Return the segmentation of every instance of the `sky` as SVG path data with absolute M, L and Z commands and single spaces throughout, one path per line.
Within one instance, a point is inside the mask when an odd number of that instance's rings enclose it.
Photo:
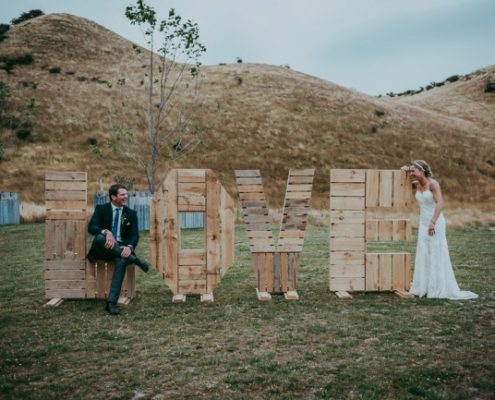
M 288 66 L 292 69 L 371 95 L 417 89 L 433 81 L 439 82 L 454 74 L 466 74 L 483 67 L 495 64 L 495 0 L 146 0 L 147 4 L 154 7 L 159 19 L 164 19 L 172 7 L 185 19 L 190 19 L 199 24 L 201 41 L 208 49 L 200 61 L 207 65 L 236 62 L 239 57 L 245 62 Z M 40 8 L 45 14 L 59 12 L 69 13 L 90 19 L 134 42 L 144 45 L 142 34 L 136 26 L 131 26 L 124 15 L 125 7 L 134 2 L 130 0 L 0 0 L 0 23 L 8 23 L 23 12 Z

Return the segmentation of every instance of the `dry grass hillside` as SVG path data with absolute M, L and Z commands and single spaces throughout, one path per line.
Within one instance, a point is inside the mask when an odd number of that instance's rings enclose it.
M 376 98 L 282 67 L 254 64 L 233 64 L 203 67 L 196 122 L 201 128 L 202 144 L 187 157 L 179 159 L 177 167 L 209 167 L 219 172 L 225 185 L 235 193 L 233 169 L 261 168 L 272 207 L 281 205 L 288 168 L 316 167 L 315 206 L 325 207 L 328 190 L 328 172 L 330 168 L 397 168 L 413 157 L 429 160 L 442 185 L 447 199 L 458 204 L 492 207 L 495 196 L 495 93 L 484 93 L 482 86 L 487 74 L 494 74 L 495 66 L 488 67 L 473 78 L 407 98 Z M 117 175 L 133 177 L 143 189 L 145 181 L 139 169 L 117 155 L 110 155 L 100 160 L 89 150 L 88 141 L 96 139 L 102 145 L 109 137 L 113 111 L 124 99 L 132 109 L 143 109 L 144 99 L 140 82 L 143 72 L 143 61 L 134 53 L 130 42 L 93 22 L 68 14 L 50 14 L 12 27 L 6 40 L 0 43 L 0 56 L 32 54 L 35 62 L 30 65 L 17 65 L 10 73 L 0 70 L 0 77 L 11 89 L 14 109 L 19 110 L 31 98 L 35 99 L 32 139 L 17 139 L 9 129 L 2 128 L 1 137 L 4 144 L 4 160 L 0 162 L 1 190 L 18 191 L 24 200 L 43 202 L 44 171 L 48 169 L 88 170 L 91 183 L 90 192 L 96 190 L 96 182 L 102 175 L 108 183 Z M 131 124 L 134 116 L 130 113 L 119 116 L 121 122 Z M 123 88 L 117 88 L 116 81 L 124 76 L 128 84 Z M 60 67 L 60 73 L 49 72 L 52 67 Z M 171 168 L 164 161 L 161 169 Z

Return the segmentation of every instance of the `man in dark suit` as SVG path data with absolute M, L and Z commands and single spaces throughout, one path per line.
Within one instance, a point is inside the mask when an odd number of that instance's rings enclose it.
M 110 202 L 102 205 L 97 205 L 88 226 L 88 232 L 95 236 L 87 257 L 89 261 L 94 263 L 97 259 L 101 259 L 114 262 L 115 268 L 112 278 L 106 309 L 109 314 L 114 315 L 120 314 L 117 304 L 125 274 L 126 266 L 130 264 L 136 264 L 146 273 L 149 269 L 149 264 L 138 258 L 134 252 L 139 240 L 139 232 L 136 212 L 126 206 L 128 195 L 127 189 L 123 185 L 115 184 L 109 188 Z

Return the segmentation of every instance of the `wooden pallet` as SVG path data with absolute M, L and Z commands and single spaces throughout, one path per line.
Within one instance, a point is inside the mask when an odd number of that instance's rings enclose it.
M 204 295 L 204 302 L 213 301 L 213 291 L 234 261 L 234 202 L 222 185 L 214 171 L 207 169 L 174 169 L 169 174 L 152 200 L 150 211 L 150 251 L 152 262 L 174 294 L 174 302 L 183 302 L 188 294 Z M 205 248 L 181 250 L 180 226 L 179 212 L 203 212 L 205 216 Z
M 87 174 L 83 172 L 66 172 L 54 171 L 45 173 L 45 197 L 46 211 L 45 234 L 45 299 L 81 298 L 85 298 L 86 285 L 85 276 L 86 236 L 87 188 Z
M 368 219 L 366 215 L 369 208 L 383 207 L 390 208 L 407 207 L 411 204 L 412 190 L 405 172 L 393 170 L 365 170 L 333 169 L 330 173 L 330 261 L 329 276 L 330 290 L 335 292 L 339 298 L 346 299 L 353 298 L 348 292 L 357 291 L 395 291 L 404 295 L 409 288 L 411 279 L 411 257 L 409 253 L 366 253 L 367 242 L 374 240 L 411 240 L 411 225 L 409 220 L 388 220 Z
M 283 292 L 286 299 L 298 299 L 297 290 L 297 274 L 301 253 L 303 249 L 305 230 L 307 223 L 314 173 L 314 168 L 304 170 L 290 170 L 287 185 L 280 231 L 277 245 L 275 245 L 263 187 L 261 174 L 259 170 L 236 170 L 235 173 L 237 186 L 242 207 L 243 219 L 247 226 L 247 232 L 257 284 L 257 295 L 259 300 L 267 300 L 271 298 L 270 293 Z

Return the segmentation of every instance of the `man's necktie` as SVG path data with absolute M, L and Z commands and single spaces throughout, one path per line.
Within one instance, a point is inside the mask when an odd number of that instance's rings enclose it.
M 117 239 L 118 227 L 119 216 L 120 210 L 119 208 L 115 208 L 114 211 L 114 217 L 112 225 L 112 233 L 115 239 Z

